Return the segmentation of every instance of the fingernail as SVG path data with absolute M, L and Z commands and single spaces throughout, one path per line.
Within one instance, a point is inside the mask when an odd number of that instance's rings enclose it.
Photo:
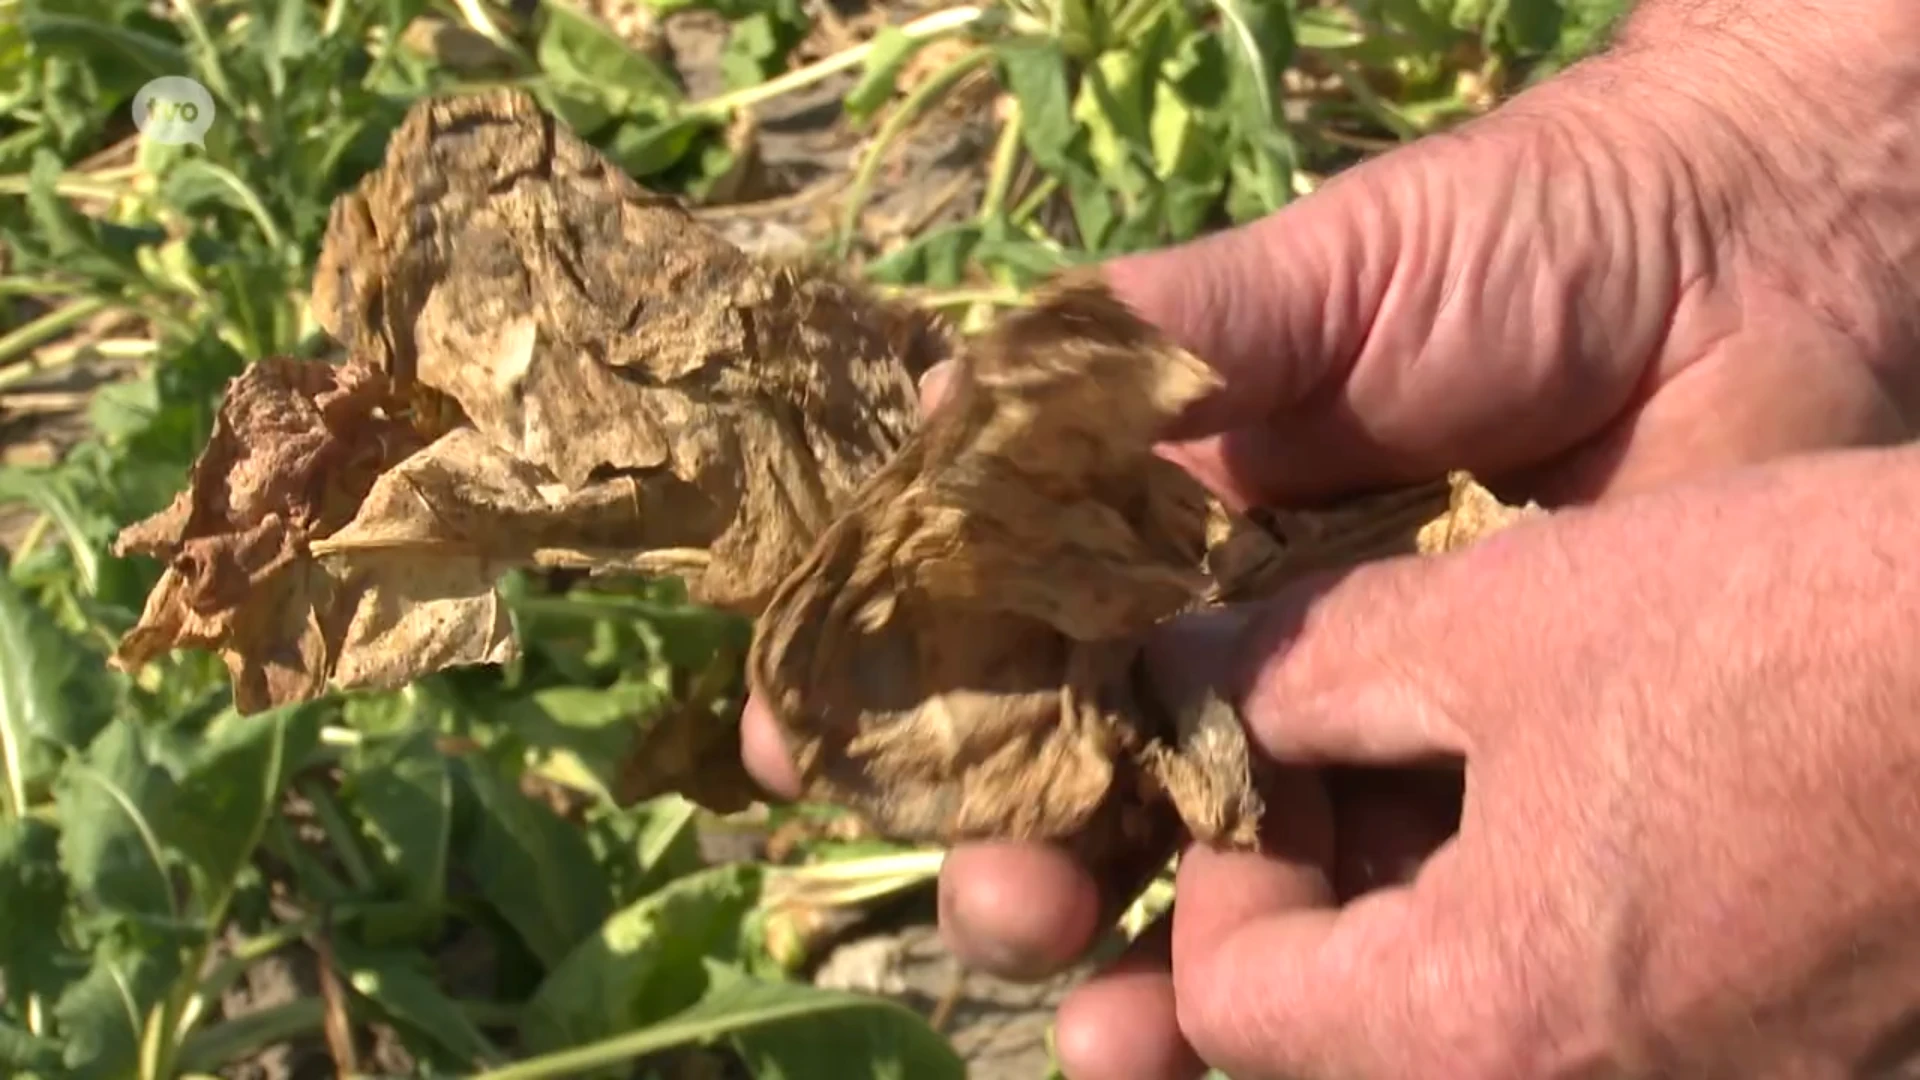
M 954 370 L 954 361 L 942 361 L 935 364 L 922 374 L 918 382 L 918 391 L 920 408 L 923 413 L 931 412 L 945 395 L 950 385 Z

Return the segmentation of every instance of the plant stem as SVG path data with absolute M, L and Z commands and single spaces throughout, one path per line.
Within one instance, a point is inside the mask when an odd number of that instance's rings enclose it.
M 1015 208 L 1011 219 L 1017 224 L 1027 222 L 1039 209 L 1059 188 L 1060 180 L 1052 174 L 1047 174 L 1035 185 L 1033 189 Z
M 1018 98 L 1009 98 L 1008 115 L 996 142 L 978 218 L 980 225 L 984 227 L 1003 213 L 1017 162 L 1020 143 L 1022 108 Z
M 321 727 L 320 736 L 320 745 L 336 748 L 355 748 L 365 744 L 364 734 L 351 728 L 331 725 Z
M 694 103 L 687 108 L 693 114 L 724 116 L 809 86 L 864 63 L 873 48 L 872 42 L 865 42 L 764 82 Z M 900 25 L 900 32 L 909 38 L 933 38 L 967 29 L 983 21 L 988 14 L 988 8 L 968 5 L 941 10 Z
M 1343 59 L 1329 60 L 1330 68 L 1364 113 L 1400 139 L 1412 139 L 1422 134 L 1420 126 L 1372 89 L 1363 73 L 1352 63 Z
M 182 1010 L 174 1030 L 175 1043 L 185 1044 L 209 1002 L 221 996 L 251 964 L 301 939 L 320 925 L 319 916 L 307 916 L 296 921 L 283 924 L 242 942 L 231 951 L 230 955 L 201 979 Z M 361 910 L 350 905 L 334 909 L 331 914 L 336 926 L 357 917 Z
M 97 297 L 88 297 L 47 313 L 0 337 L 0 365 L 5 365 L 24 353 L 113 306 L 110 301 Z
M 965 288 L 943 289 L 906 288 L 890 286 L 876 286 L 876 291 L 882 296 L 901 299 L 926 307 L 938 308 L 969 307 L 982 304 L 998 307 L 1022 307 L 1029 302 L 1020 292 L 1003 288 Z
M 16 275 L 0 279 L 0 296 L 30 296 L 67 295 L 86 292 L 86 287 L 80 283 L 49 278 Z M 0 177 L 0 185 L 12 178 Z
M 835 247 L 837 257 L 845 258 L 850 248 L 859 216 L 887 150 L 924 111 L 929 104 L 973 71 L 989 62 L 994 54 L 990 48 L 981 45 L 967 52 L 933 74 L 897 106 L 876 134 L 850 185 L 840 231 Z
M 119 182 L 77 174 L 65 174 L 54 178 L 53 185 L 54 193 L 64 198 L 111 200 L 125 194 L 128 185 L 124 180 Z M 18 174 L 0 175 L 0 194 L 13 195 L 26 195 L 32 189 L 29 177 Z
M 226 102 L 235 102 L 235 98 L 232 87 L 221 64 L 218 48 L 197 9 L 197 0 L 173 0 L 172 5 L 187 28 L 188 35 L 203 54 L 205 65 L 203 73 L 211 85 L 210 89 Z
M 177 1060 L 184 1071 L 210 1071 L 260 1048 L 318 1032 L 324 1022 L 325 1004 L 320 998 L 308 998 L 270 1007 L 210 1026 L 188 1037 L 182 1044 Z M 511 1004 L 491 1001 L 455 999 L 454 1003 L 475 1025 L 483 1027 L 509 1027 L 518 1023 L 521 1009 Z

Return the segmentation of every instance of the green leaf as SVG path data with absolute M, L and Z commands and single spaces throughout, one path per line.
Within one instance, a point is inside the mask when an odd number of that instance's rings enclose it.
M 878 283 L 902 285 L 923 285 L 938 288 L 958 287 L 966 280 L 968 267 L 981 238 L 981 229 L 976 223 L 967 222 L 943 225 L 927 231 L 895 250 L 867 264 L 863 272 L 868 279 Z
M 215 923 L 222 917 L 240 871 L 249 862 L 286 783 L 317 746 L 321 722 L 334 708 L 332 701 L 319 699 L 246 715 L 230 709 L 215 719 L 203 734 L 167 808 L 168 839 L 184 855 L 201 913 Z
M 261 194 L 232 169 L 200 158 L 181 160 L 167 170 L 161 189 L 161 197 L 174 208 L 191 216 L 205 216 L 210 206 L 226 206 L 248 215 L 264 240 L 277 251 L 287 243 L 285 230 L 274 217 Z
M 166 234 L 157 228 L 134 228 L 93 220 L 68 205 L 54 189 L 64 166 L 54 154 L 44 149 L 35 152 L 25 203 L 32 230 L 25 243 L 14 243 L 15 250 L 36 256 L 22 261 L 32 264 L 49 263 L 49 268 L 90 277 L 105 287 L 120 288 L 144 280 L 135 253 L 139 247 L 161 244 Z
M 1022 142 L 1038 165 L 1061 179 L 1069 195 L 1083 247 L 1099 251 L 1116 216 L 1099 180 L 1076 155 L 1079 128 L 1074 119 L 1067 54 L 1062 45 L 1052 39 L 1027 37 L 1004 40 L 995 49 L 1005 87 L 1020 101 Z
M 758 899 L 759 869 L 751 864 L 731 864 L 677 880 L 614 915 L 547 977 L 528 1004 L 521 1031 L 523 1042 L 532 1052 L 548 1052 L 646 1026 L 691 1005 L 700 994 L 702 957 L 727 955 L 738 941 L 740 922 Z
M 476 756 L 461 760 L 460 775 L 478 813 L 461 846 L 462 862 L 491 906 L 512 926 L 530 951 L 549 969 L 559 964 L 577 944 L 591 936 L 608 915 L 609 885 L 581 832 L 523 794 L 510 774 L 490 758 Z
M 496 1064 L 506 1059 L 502 1051 L 475 1026 L 461 1007 L 440 989 L 437 981 L 421 953 L 366 948 L 343 938 L 332 942 L 336 966 L 355 991 L 368 998 L 391 1017 L 434 1041 L 467 1066 L 480 1067 Z
M 1343 51 L 1364 44 L 1368 39 L 1366 33 L 1356 23 L 1350 12 L 1343 8 L 1317 7 L 1302 9 L 1295 17 L 1293 27 L 1299 49 L 1313 51 Z
M 1077 132 L 1069 86 L 1067 57 L 1063 49 L 1051 39 L 1027 37 L 1005 40 L 996 48 L 996 58 L 1002 70 L 1004 84 L 1021 103 L 1021 129 L 1023 144 L 1042 167 L 1058 173 L 1077 167 L 1071 156 Z
M 639 824 L 633 839 L 638 878 L 634 886 L 634 896 L 643 895 L 671 881 L 695 872 L 700 866 L 701 855 L 697 825 L 698 806 L 681 796 L 664 795 L 632 806 L 624 817 Z
M 52 1011 L 63 1037 L 64 1075 L 72 1080 L 121 1080 L 134 1075 L 141 1035 L 154 1006 L 167 993 L 180 969 L 174 952 L 126 944 L 110 936 L 95 948 L 92 964 L 85 976 L 68 987 Z
M 1285 10 L 1277 10 L 1275 5 L 1237 0 L 1210 0 L 1222 16 L 1221 34 L 1230 65 L 1231 124 L 1237 140 L 1230 167 L 1232 179 L 1228 212 L 1243 221 L 1280 208 L 1290 201 L 1294 155 L 1291 139 L 1279 119 L 1273 100 L 1279 72 L 1290 62 L 1294 43 Z
M 60 949 L 62 916 L 66 900 L 66 883 L 58 862 L 58 833 L 50 824 L 33 817 L 13 817 L 0 820 L 0 911 L 6 914 L 0 921 L 0 983 L 5 985 L 9 1001 L 18 1009 L 29 995 L 54 993 L 60 981 L 57 965 Z M 0 1051 L 0 1060 L 6 1060 L 5 1051 Z
M 687 162 L 690 155 L 723 126 L 720 120 L 710 114 L 703 113 L 655 122 L 630 121 L 622 123 L 598 144 L 604 154 L 624 171 L 640 179 L 668 173 Z
M 252 35 L 251 57 L 266 70 L 269 88 L 275 98 L 286 94 L 290 64 L 312 56 L 317 28 L 312 25 L 311 6 L 306 0 L 257 0 L 255 18 L 251 25 Z
M 671 74 L 650 57 L 636 51 L 599 20 L 566 3 L 552 2 L 542 5 L 544 19 L 534 53 L 546 79 L 558 93 L 554 110 L 583 136 L 590 136 L 611 119 L 644 116 L 659 118 L 671 112 L 684 98 Z
M 5 573 L 0 573 L 0 774 L 5 786 L 2 805 L 12 814 L 24 814 L 34 793 L 56 769 L 62 748 L 77 750 L 88 742 L 105 718 L 82 680 L 80 665 L 94 659 L 61 634 Z
M 85 56 L 102 67 L 127 66 L 140 75 L 140 81 L 164 75 L 177 75 L 189 69 L 188 59 L 180 44 L 130 26 L 75 13 L 48 13 L 35 3 L 23 14 L 22 23 L 35 52 L 70 52 Z
M 87 411 L 88 421 L 97 434 L 110 441 L 129 438 L 145 431 L 156 420 L 161 404 L 155 371 L 149 367 L 133 377 L 101 387 L 91 395 Z
M 445 757 L 438 752 L 433 730 L 418 730 L 402 738 L 373 741 L 355 750 L 347 760 L 343 792 L 380 858 L 383 875 L 403 900 L 418 907 L 418 913 L 403 920 L 377 919 L 378 935 L 425 936 L 438 926 L 446 892 L 453 819 L 453 780 Z
M 810 26 L 810 20 L 798 0 L 763 0 L 754 10 L 732 19 L 727 44 L 721 56 L 721 68 L 729 86 L 736 89 L 760 83 L 786 66 L 787 56 L 805 35 Z
M 1397 27 L 1413 37 L 1415 46 L 1424 51 L 1443 51 L 1457 42 L 1460 36 L 1453 19 L 1454 0 L 1379 0 L 1379 7 L 1382 14 Z M 1464 0 L 1469 3 L 1476 3 L 1482 0 Z
M 954 1049 L 913 1012 L 898 1003 L 865 995 L 824 990 L 800 984 L 756 980 L 709 962 L 705 981 L 711 988 L 703 1000 L 660 1023 L 599 1042 L 516 1063 L 478 1076 L 472 1080 L 535 1080 L 578 1076 L 668 1049 L 729 1039 L 748 1056 L 754 1076 L 810 1077 L 933 1080 L 959 1080 L 966 1075 L 964 1064 Z M 804 1043 L 782 1037 L 803 1025 L 819 1036 Z
M 1613 31 L 1631 8 L 1631 0 L 1556 0 L 1562 11 L 1557 38 L 1549 53 L 1549 63 L 1540 66 L 1530 77 L 1539 78 L 1603 48 Z M 1516 7 L 1523 1 L 1514 0 Z
M 17 1077 L 37 1071 L 57 1070 L 61 1063 L 60 1047 L 51 1040 L 35 1036 L 25 1028 L 8 1020 L 0 1019 L 0 1066 L 6 1067 L 8 1075 Z
M 1144 166 L 1149 159 L 1152 71 L 1147 65 L 1155 58 L 1143 51 L 1128 50 L 1104 53 L 1083 71 L 1079 94 L 1073 105 L 1074 117 L 1087 132 L 1086 151 L 1107 185 L 1119 189 L 1134 199 L 1144 198 L 1153 179 Z
M 80 504 L 70 484 L 58 472 L 11 467 L 0 469 L 0 504 L 17 501 L 27 503 L 48 517 L 56 526 L 70 553 L 81 590 L 85 593 L 93 593 L 98 585 L 100 573 L 100 549 L 94 539 L 94 515 Z
M 176 789 L 173 777 L 158 761 L 157 735 L 130 718 L 117 716 L 79 756 L 67 760 L 55 784 L 55 806 L 61 829 L 61 861 L 77 894 L 91 909 L 138 918 L 174 921 L 180 914 L 162 830 L 166 808 L 172 805 Z
M 895 91 L 900 73 L 911 59 L 934 37 L 908 35 L 897 27 L 890 25 L 881 28 L 871 40 L 869 53 L 860 78 L 847 93 L 842 104 L 845 114 L 856 123 L 863 123 L 888 101 Z
M 487 718 L 529 746 L 543 762 L 561 758 L 573 771 L 590 776 L 602 801 L 611 802 L 620 767 L 647 723 L 674 702 L 667 669 L 661 668 L 656 679 L 641 675 L 623 679 L 610 687 L 552 686 L 522 697 L 494 698 L 484 707 Z

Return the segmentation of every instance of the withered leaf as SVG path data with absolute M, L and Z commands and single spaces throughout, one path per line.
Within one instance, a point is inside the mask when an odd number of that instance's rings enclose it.
M 318 320 L 354 354 L 402 381 L 416 379 L 451 397 L 489 443 L 574 490 L 615 475 L 635 481 L 647 505 L 672 510 L 635 519 L 623 542 L 628 552 L 699 547 L 708 560 L 688 581 L 694 599 L 752 614 L 864 478 L 896 451 L 916 422 L 915 378 L 949 351 L 948 335 L 931 314 L 881 301 L 822 268 L 805 269 L 752 259 L 700 224 L 677 202 L 644 190 L 519 92 L 503 90 L 418 104 L 395 134 L 382 167 L 336 203 L 315 279 L 314 306 Z
M 501 662 L 515 649 L 496 579 L 518 564 L 681 574 L 695 599 L 760 617 L 746 672 L 781 724 L 813 797 L 853 807 L 889 837 L 940 842 L 977 838 L 1059 839 L 1102 862 L 1150 870 L 1183 829 L 1204 842 L 1249 846 L 1263 810 L 1234 708 L 1204 687 L 1183 701 L 1144 681 L 1137 644 L 1155 622 L 1196 607 L 1258 598 L 1312 571 L 1385 555 L 1449 551 L 1540 510 L 1506 507 L 1466 476 L 1322 508 L 1230 515 L 1151 447 L 1169 419 L 1218 384 L 1213 371 L 1142 322 L 1093 278 L 1070 274 L 964 347 L 928 314 L 876 299 L 832 271 L 752 259 L 705 229 L 675 202 L 643 190 L 516 91 L 422 102 L 396 133 L 383 166 L 336 203 L 313 287 L 315 314 L 350 354 L 346 366 L 264 359 L 233 384 L 186 492 L 166 511 L 125 531 L 118 549 L 165 558 L 169 568 L 115 659 L 131 667 L 175 646 L 215 649 L 227 660 L 243 710 L 310 697 L 332 686 L 391 686 L 452 665 Z M 732 806 L 745 798 L 733 711 L 718 706 L 722 657 L 620 768 L 624 798 L 678 789 Z M 958 352 L 949 398 L 925 421 L 916 413 L 916 376 Z
M 473 589 L 451 561 L 396 565 L 404 550 L 344 565 L 314 562 L 309 545 L 351 525 L 387 471 L 428 445 L 405 396 L 384 374 L 362 366 L 270 358 L 252 364 L 228 386 L 208 445 L 193 467 L 189 485 L 166 510 L 121 532 L 115 552 L 148 554 L 168 563 L 137 624 L 123 639 L 113 659 L 122 668 L 137 667 L 171 648 L 192 647 L 219 651 L 233 676 L 236 705 L 247 711 L 316 696 L 339 671 L 348 676 L 500 660 L 510 644 L 505 617 L 489 588 Z
M 987 838 L 1059 839 L 1080 836 L 1113 800 L 1139 803 L 1154 733 L 1129 691 L 1135 637 L 1152 623 L 1189 605 L 1205 587 L 1206 498 L 1197 485 L 1151 452 L 1167 422 L 1218 383 L 1208 366 L 1164 340 L 1094 281 L 1068 278 L 1046 291 L 1032 309 L 1010 315 L 963 353 L 947 400 L 869 482 L 775 595 L 762 616 L 749 664 L 750 681 L 780 721 L 812 797 L 854 807 L 891 835 L 928 840 Z
M 1415 546 L 1420 554 L 1442 554 L 1463 549 L 1514 524 L 1545 515 L 1547 511 L 1534 501 L 1518 506 L 1508 505 L 1462 470 L 1448 476 L 1448 504 L 1446 512 L 1423 524 L 1416 535 Z
M 1093 279 L 1065 278 L 1039 296 L 1033 309 L 1009 316 L 963 352 L 951 397 L 862 490 L 767 606 L 750 659 L 750 679 L 781 725 L 811 797 L 857 808 L 889 835 L 929 841 L 996 839 L 1072 841 L 1104 861 L 1169 803 L 1189 833 L 1205 843 L 1253 846 L 1262 811 L 1243 730 L 1231 706 L 1208 692 L 1178 703 L 1135 689 L 1137 641 L 1156 621 L 1198 604 L 1258 595 L 1313 570 L 1383 555 L 1455 548 L 1511 518 L 1463 473 L 1441 486 L 1390 493 L 1339 510 L 1270 515 L 1264 525 L 1227 523 L 1196 483 L 1151 453 L 1154 440 L 1183 408 L 1218 385 L 1210 369 L 1141 321 Z

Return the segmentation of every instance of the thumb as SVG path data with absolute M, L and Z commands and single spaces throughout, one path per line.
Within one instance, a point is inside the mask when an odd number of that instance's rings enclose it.
M 1203 678 L 1236 704 L 1252 744 L 1276 761 L 1292 764 L 1392 765 L 1467 754 L 1469 735 L 1457 721 L 1448 679 L 1451 662 L 1435 654 L 1456 638 L 1447 616 L 1472 609 L 1447 606 L 1462 554 L 1396 558 L 1306 579 L 1260 601 L 1194 613 L 1162 624 L 1149 641 L 1145 658 L 1157 686 L 1186 687 Z
M 1406 434 L 1406 402 L 1398 396 L 1357 402 L 1348 385 L 1387 305 L 1389 287 L 1427 289 L 1431 283 L 1400 254 L 1400 239 L 1426 201 L 1416 197 L 1424 181 L 1411 156 L 1432 153 L 1418 144 L 1394 151 L 1343 174 L 1316 192 L 1258 221 L 1178 246 L 1110 261 L 1102 269 L 1115 295 L 1222 375 L 1222 389 L 1192 407 L 1166 434 L 1163 453 L 1235 508 L 1315 499 L 1360 487 L 1390 484 L 1434 471 L 1420 433 Z
M 1193 439 L 1268 421 L 1314 397 L 1316 391 L 1337 381 L 1361 345 L 1385 287 L 1383 260 L 1365 257 L 1383 239 L 1365 226 L 1378 215 L 1356 212 L 1367 197 L 1369 162 L 1312 195 L 1256 221 L 1161 250 L 1115 258 L 1103 264 L 1102 272 L 1115 296 L 1222 375 L 1223 388 L 1197 404 L 1166 435 L 1171 441 Z

